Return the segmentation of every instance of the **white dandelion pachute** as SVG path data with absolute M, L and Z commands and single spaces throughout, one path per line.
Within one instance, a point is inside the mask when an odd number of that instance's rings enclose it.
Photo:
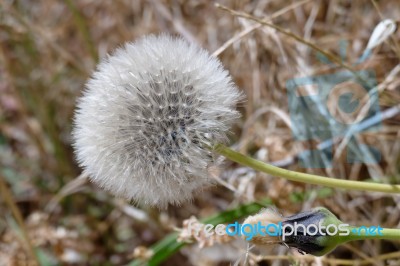
M 164 34 L 157 36 L 152 35 L 144 37 L 135 42 L 127 44 L 102 61 L 88 82 L 83 95 L 78 101 L 73 130 L 74 146 L 78 161 L 93 182 L 114 194 L 137 202 L 164 207 L 169 203 L 178 204 L 192 198 L 193 193 L 210 183 L 207 168 L 215 164 L 209 147 L 218 142 L 224 142 L 231 126 L 239 115 L 235 108 L 241 96 L 228 73 L 217 58 L 212 57 L 207 51 L 190 42 Z

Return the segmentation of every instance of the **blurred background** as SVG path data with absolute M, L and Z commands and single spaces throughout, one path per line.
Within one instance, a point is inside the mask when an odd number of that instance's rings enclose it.
M 276 0 L 222 0 L 217 2 L 234 10 L 267 20 L 298 36 L 301 40 L 216 7 L 213 1 L 179 0 L 130 1 L 58 0 L 19 1 L 1 0 L 0 5 L 0 177 L 1 182 L 0 213 L 0 265 L 36 265 L 29 249 L 33 246 L 42 265 L 126 265 L 136 258 L 148 258 L 153 252 L 149 247 L 183 226 L 183 221 L 192 217 L 202 219 L 256 201 L 270 202 L 284 217 L 318 206 L 325 206 L 348 224 L 400 228 L 400 196 L 360 192 L 350 192 L 295 183 L 259 173 L 229 162 L 213 174 L 216 185 L 199 193 L 193 202 L 161 211 L 131 204 L 113 197 L 80 177 L 81 171 L 74 159 L 70 135 L 75 102 L 98 61 L 126 41 L 131 41 L 145 34 L 165 32 L 179 35 L 202 46 L 219 57 L 247 98 L 239 107 L 243 117 L 232 131 L 232 147 L 250 156 L 294 170 L 353 180 L 368 180 L 387 183 L 400 183 L 400 74 L 400 32 L 396 32 L 383 43 L 373 48 L 366 60 L 359 62 L 376 25 L 384 19 L 400 20 L 400 2 L 396 0 L 369 1 L 331 0 L 282 1 Z M 301 112 L 293 113 L 288 98 L 287 82 L 296 78 L 332 74 L 345 70 L 347 65 L 357 71 L 367 69 L 374 72 L 379 96 L 378 108 L 381 116 L 374 130 L 362 130 L 350 141 L 333 135 L 323 139 L 316 137 L 298 138 L 295 129 L 302 128 Z M 261 251 L 251 250 L 246 262 L 250 265 L 400 265 L 400 243 L 393 241 L 365 241 L 346 244 L 323 258 L 303 256 L 282 246 L 271 247 Z M 218 243 L 202 243 L 200 239 L 167 257 L 163 265 L 242 265 L 247 249 L 239 240 L 229 239 Z M 318 168 L 307 167 L 307 150 L 317 150 L 323 140 L 331 141 L 330 160 L 321 155 L 323 165 Z M 346 148 L 351 141 L 358 148 L 359 161 L 349 163 Z M 363 143 L 378 151 L 379 159 L 362 161 L 370 152 L 361 149 Z M 306 43 L 328 52 L 329 59 Z M 335 58 L 346 65 L 338 66 L 329 62 Z

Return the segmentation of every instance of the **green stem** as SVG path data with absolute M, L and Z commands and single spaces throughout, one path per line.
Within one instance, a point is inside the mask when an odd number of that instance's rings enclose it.
M 360 240 L 376 239 L 395 240 L 400 241 L 400 229 L 392 229 L 377 227 L 371 229 L 371 227 L 350 227 L 350 233 L 348 236 L 344 236 L 342 239 L 343 242 L 353 241 Z
M 233 161 L 240 164 L 271 175 L 287 179 L 292 181 L 324 186 L 329 187 L 348 190 L 373 191 L 375 192 L 392 193 L 400 194 L 400 185 L 381 184 L 369 182 L 345 180 L 320 176 L 316 175 L 292 171 L 273 166 L 249 157 L 233 150 L 221 144 L 217 144 L 214 148 L 216 152 Z

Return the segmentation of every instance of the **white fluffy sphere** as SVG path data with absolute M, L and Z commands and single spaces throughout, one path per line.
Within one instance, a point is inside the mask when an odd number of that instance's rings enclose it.
M 216 143 L 226 141 L 226 134 L 232 124 L 239 115 L 235 107 L 241 96 L 228 73 L 217 59 L 196 45 L 185 40 L 167 35 L 150 35 L 125 45 L 103 60 L 87 83 L 83 96 L 78 100 L 73 129 L 74 147 L 78 161 L 93 182 L 114 194 L 137 202 L 164 207 L 169 203 L 178 204 L 191 198 L 194 193 L 210 182 L 207 168 L 215 164 L 210 148 Z

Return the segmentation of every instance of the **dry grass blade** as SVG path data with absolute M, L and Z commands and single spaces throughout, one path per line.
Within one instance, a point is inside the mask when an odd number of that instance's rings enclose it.
M 38 266 L 40 265 L 39 260 L 35 251 L 34 247 L 30 238 L 24 222 L 24 220 L 20 211 L 17 205 L 16 205 L 11 192 L 8 188 L 4 178 L 1 174 L 0 176 L 0 193 L 2 196 L 4 201 L 9 207 L 19 227 L 26 242 L 26 248 L 28 253 Z
M 261 24 L 272 28 L 283 34 L 296 40 L 301 43 L 306 45 L 325 56 L 330 60 L 340 66 L 354 73 L 354 68 L 345 63 L 339 58 L 333 54 L 320 48 L 313 43 L 308 41 L 301 37 L 272 23 L 271 23 L 266 20 L 260 19 L 249 14 L 243 12 L 239 12 L 217 3 L 216 2 L 215 6 L 220 9 L 228 12 L 235 16 L 240 17 L 254 21 Z
M 262 26 L 259 23 L 258 25 L 254 25 L 244 30 L 227 41 L 222 45 L 215 51 L 213 52 L 213 56 L 217 56 L 219 55 L 231 45 L 237 41 L 241 39 L 247 35 Z M 302 0 L 304 1 L 297 2 L 290 5 L 276 12 L 270 16 L 269 17 L 267 21 L 269 21 L 280 16 L 293 9 L 298 7 L 311 1 L 312 0 Z

